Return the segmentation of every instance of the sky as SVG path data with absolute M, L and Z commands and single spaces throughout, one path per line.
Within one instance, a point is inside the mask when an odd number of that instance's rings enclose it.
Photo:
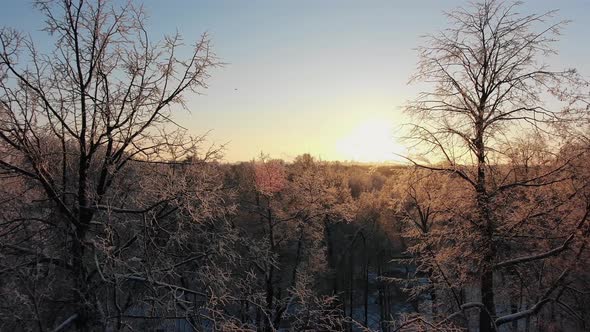
M 208 139 L 211 144 L 226 144 L 225 160 L 229 162 L 251 160 L 261 153 L 288 160 L 305 152 L 325 160 L 378 161 L 397 161 L 396 153 L 403 154 L 407 152 L 398 138 L 400 125 L 409 121 L 401 110 L 405 102 L 415 97 L 419 90 L 415 85 L 408 85 L 409 78 L 416 68 L 417 56 L 416 47 L 422 44 L 421 36 L 444 29 L 447 21 L 442 12 L 466 4 L 465 1 L 416 0 L 408 1 L 357 0 L 304 0 L 300 1 L 272 0 L 165 0 L 144 0 L 143 4 L 149 16 L 148 27 L 152 39 L 159 39 L 178 30 L 187 41 L 196 40 L 204 31 L 209 34 L 215 54 L 225 65 L 212 71 L 208 89 L 187 98 L 188 111 L 175 109 L 175 119 L 195 135 L 209 132 Z M 561 54 L 550 62 L 558 68 L 575 67 L 590 79 L 590 26 L 588 19 L 590 0 L 529 0 L 520 8 L 523 13 L 537 13 L 559 8 L 559 18 L 571 20 L 557 46 Z M 0 25 L 13 27 L 29 32 L 42 43 L 46 35 L 40 31 L 44 18 L 25 0 L 1 0 Z

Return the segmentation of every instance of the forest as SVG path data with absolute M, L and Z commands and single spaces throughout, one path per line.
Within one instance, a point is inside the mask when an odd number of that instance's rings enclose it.
M 417 52 L 417 67 L 410 82 L 425 88 L 403 107 L 413 121 L 407 128 L 405 143 L 413 149 L 400 164 L 368 164 L 324 160 L 307 153 L 287 161 L 263 154 L 243 162 L 224 162 L 224 146 L 208 144 L 207 136 L 189 132 L 175 121 L 176 113 L 185 111 L 187 96 L 205 91 L 213 68 L 225 65 L 215 54 L 207 33 L 190 42 L 178 32 L 158 40 L 150 39 L 144 8 L 138 3 L 100 0 L 36 0 L 33 7 L 44 15 L 50 49 L 38 46 L 27 33 L 8 27 L 0 28 L 0 331 L 590 331 L 590 122 L 590 86 L 586 77 L 574 69 L 556 69 L 549 65 L 565 23 L 556 12 L 522 13 L 518 1 L 481 0 L 447 12 L 448 28 L 426 36 Z

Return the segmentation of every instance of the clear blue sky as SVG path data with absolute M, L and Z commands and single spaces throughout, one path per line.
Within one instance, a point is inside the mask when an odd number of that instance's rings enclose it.
M 421 43 L 419 36 L 442 29 L 447 25 L 441 12 L 467 3 L 463 1 L 414 0 L 410 1 L 385 1 L 369 0 L 347 1 L 330 0 L 279 1 L 213 0 L 206 1 L 144 0 L 144 6 L 150 16 L 149 25 L 154 39 L 178 29 L 188 41 L 207 31 L 213 40 L 214 52 L 228 65 L 214 71 L 204 95 L 190 97 L 189 102 L 190 114 L 180 111 L 177 117 L 181 123 L 196 134 L 211 130 L 210 140 L 218 143 L 229 142 L 226 154 L 227 161 L 247 160 L 257 156 L 262 151 L 276 157 L 289 159 L 299 154 L 308 152 L 326 159 L 386 159 L 369 149 L 396 149 L 381 141 L 389 139 L 372 131 L 389 130 L 406 121 L 398 108 L 417 93 L 416 88 L 406 84 L 416 65 L 415 47 Z M 522 8 L 523 12 L 538 12 L 559 8 L 561 18 L 572 20 L 558 45 L 561 54 L 552 62 L 559 66 L 578 68 L 586 77 L 590 77 L 590 0 L 553 1 L 545 0 L 528 0 Z M 41 29 L 42 19 L 27 0 L 1 0 L 0 24 L 32 32 Z M 353 150 L 341 147 L 354 140 L 362 142 Z M 46 36 L 42 33 L 33 33 L 38 40 Z

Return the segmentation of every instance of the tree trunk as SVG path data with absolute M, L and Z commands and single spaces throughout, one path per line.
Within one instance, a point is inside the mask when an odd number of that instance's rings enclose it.
M 385 326 L 384 322 L 386 318 L 385 311 L 384 291 L 382 282 L 378 282 L 378 297 L 380 312 L 380 323 L 381 331 L 385 332 Z M 383 274 L 382 263 L 382 252 L 380 252 L 377 258 L 377 270 L 378 276 L 382 276 Z
M 493 265 L 495 254 L 495 248 L 493 240 L 494 228 L 492 213 L 490 208 L 491 204 L 486 185 L 486 149 L 484 141 L 484 121 L 485 99 L 483 96 L 477 111 L 479 116 L 475 126 L 476 131 L 474 142 L 475 151 L 477 158 L 477 179 L 475 188 L 476 192 L 476 202 L 479 215 L 479 226 L 481 231 L 483 250 L 483 258 L 481 262 L 481 268 L 480 287 L 482 302 L 485 308 L 480 313 L 479 326 L 480 332 L 491 332 L 495 330 L 492 320 L 495 316 L 494 288 L 493 279 Z
M 354 262 L 352 249 L 349 253 L 349 302 L 350 306 L 349 311 L 350 315 L 349 316 L 352 322 L 353 318 L 353 308 L 354 280 Z M 349 326 L 349 330 L 352 331 L 352 323 L 350 323 Z
M 78 227 L 72 240 L 72 244 L 70 248 L 72 257 L 73 283 L 73 302 L 75 306 L 77 315 L 75 322 L 76 327 L 78 331 L 92 331 L 94 326 L 100 322 L 99 319 L 98 308 L 96 308 L 96 298 L 89 286 L 88 273 L 84 261 L 85 251 L 84 240 L 86 231 L 84 227 Z
M 274 273 L 274 267 L 275 266 L 271 265 L 267 274 L 266 279 L 266 299 L 267 315 L 265 318 L 265 331 L 272 331 L 271 325 L 272 323 L 272 315 L 274 304 L 274 287 L 273 283 Z M 272 221 L 272 212 L 270 208 L 270 198 L 268 201 L 267 215 L 267 219 L 269 230 L 269 235 L 270 250 L 273 255 L 275 253 L 274 232 L 274 227 Z
M 326 216 L 324 219 L 324 234 L 326 243 L 327 253 L 327 260 L 328 266 L 330 270 L 330 278 L 332 286 L 332 295 L 338 295 L 338 275 L 336 272 L 337 267 L 336 264 L 336 258 L 334 255 L 334 246 L 332 238 L 332 231 L 330 225 L 329 218 Z
M 488 270 L 484 272 L 481 278 L 481 291 L 482 301 L 487 311 L 480 312 L 480 331 L 482 332 L 495 331 L 492 321 L 493 317 L 490 316 L 495 314 L 491 309 L 494 308 L 493 280 L 493 272 Z
M 368 328 L 368 313 L 369 291 L 369 258 L 366 244 L 366 240 L 363 235 L 364 250 L 365 252 L 364 280 L 365 278 L 364 289 L 364 326 Z

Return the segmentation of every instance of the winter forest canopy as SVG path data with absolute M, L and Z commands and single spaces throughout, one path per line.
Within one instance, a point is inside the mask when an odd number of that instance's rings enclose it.
M 188 109 L 187 98 L 205 91 L 216 67 L 232 70 L 215 52 L 207 33 L 196 38 L 183 30 L 159 40 L 150 36 L 146 14 L 140 3 L 102 0 L 36 0 L 33 7 L 44 16 L 44 32 L 52 47 L 41 47 L 27 32 L 7 27 L 0 28 L 0 331 L 577 331 L 590 331 L 590 112 L 589 74 L 550 65 L 566 22 L 557 11 L 529 13 L 517 1 L 481 0 L 445 12 L 447 27 L 422 38 L 416 54 L 417 67 L 410 82 L 423 89 L 403 106 L 411 122 L 402 129 L 407 152 L 398 164 L 360 164 L 323 160 L 306 153 L 286 161 L 262 154 L 248 162 L 224 162 L 224 148 L 184 128 L 175 119 Z M 361 147 L 370 151 L 388 149 L 391 145 Z

